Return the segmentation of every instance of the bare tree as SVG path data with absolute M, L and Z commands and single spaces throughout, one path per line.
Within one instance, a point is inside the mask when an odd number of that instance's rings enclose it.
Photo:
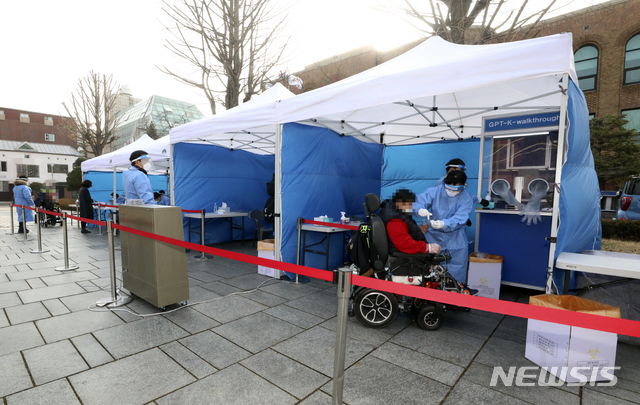
M 116 84 L 113 79 L 112 75 L 108 76 L 91 71 L 87 76 L 78 80 L 78 87 L 75 93 L 72 93 L 70 105 L 62 103 L 68 115 L 72 118 L 71 125 L 71 133 L 75 134 L 76 139 L 85 151 L 96 156 L 101 155 L 105 148 L 117 139 L 115 132 L 120 120 L 115 117 L 114 108 L 118 93 Z
M 228 109 L 237 106 L 244 92 L 244 103 L 261 90 L 263 83 L 269 82 L 269 76 L 282 57 L 288 39 L 281 45 L 276 45 L 280 37 L 286 16 L 278 20 L 278 13 L 274 12 L 275 0 L 180 0 L 179 5 L 171 5 L 165 0 L 163 10 L 172 19 L 172 25 L 167 27 L 175 36 L 164 45 L 170 50 L 197 70 L 197 77 L 181 74 L 164 66 L 159 69 L 181 82 L 203 90 L 210 103 L 212 113 L 216 114 L 216 101 Z
M 397 6 L 392 6 L 380 4 L 382 10 L 393 13 L 403 19 L 419 32 L 426 36 L 439 36 L 450 42 L 461 44 L 480 44 L 494 41 L 505 42 L 531 37 L 532 32 L 536 30 L 541 19 L 550 12 L 557 0 L 516 1 L 507 0 L 400 0 Z

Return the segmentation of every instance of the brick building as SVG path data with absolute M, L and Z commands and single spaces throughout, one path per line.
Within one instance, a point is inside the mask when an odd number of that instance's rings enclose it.
M 533 33 L 537 36 L 545 36 L 565 32 L 572 32 L 573 36 L 577 71 L 588 105 L 590 114 L 597 116 L 625 113 L 630 122 L 629 126 L 640 131 L 640 17 L 640 0 L 613 0 L 543 21 Z M 304 82 L 303 93 L 345 78 L 378 65 L 418 45 L 422 41 L 417 41 L 386 52 L 380 52 L 371 46 L 361 48 L 317 62 L 296 73 Z M 290 88 L 294 92 L 300 92 L 294 88 Z
M 46 183 L 59 197 L 65 196 L 66 177 L 76 159 L 81 156 L 77 149 L 77 142 L 68 136 L 65 121 L 71 118 L 60 116 L 0 107 L 0 201 L 11 201 L 13 197 L 12 193 L 13 181 L 18 175 L 28 175 L 30 182 Z

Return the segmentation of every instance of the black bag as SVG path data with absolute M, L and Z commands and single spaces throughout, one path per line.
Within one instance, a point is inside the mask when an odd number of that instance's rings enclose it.
M 274 222 L 274 198 L 269 198 L 266 202 L 263 211 L 263 217 L 265 222 L 273 224 Z
M 372 268 L 371 261 L 371 247 L 370 234 L 371 228 L 369 224 L 361 224 L 357 232 L 349 240 L 347 247 L 350 262 L 360 269 L 360 274 L 363 274 L 367 272 Z

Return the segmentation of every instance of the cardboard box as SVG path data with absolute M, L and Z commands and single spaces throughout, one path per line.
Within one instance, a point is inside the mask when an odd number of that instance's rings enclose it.
M 489 298 L 499 299 L 501 282 L 501 274 L 502 264 L 504 260 L 502 256 L 496 255 L 486 254 L 486 257 L 477 257 L 475 252 L 469 256 L 469 267 L 467 279 L 467 287 L 478 290 L 478 296 Z
M 258 251 L 258 257 L 263 258 L 274 260 L 275 258 L 275 239 L 267 239 L 262 241 L 258 241 L 257 247 Z M 272 268 L 259 265 L 258 268 L 258 273 L 275 278 L 279 278 L 283 273 L 282 271 Z
M 572 383 L 585 383 L 593 381 L 609 381 L 613 378 L 617 344 L 617 334 L 529 319 L 527 329 L 525 357 L 565 382 Z M 619 308 L 580 297 L 574 296 L 541 295 L 530 297 L 530 304 L 591 313 L 608 316 L 620 317 Z M 611 367 L 605 372 L 602 367 Z

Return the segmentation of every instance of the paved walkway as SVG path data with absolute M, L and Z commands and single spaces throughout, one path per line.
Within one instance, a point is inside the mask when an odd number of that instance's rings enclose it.
M 61 227 L 43 229 L 43 244 L 51 252 L 31 255 L 30 251 L 38 246 L 34 240 L 23 242 L 21 235 L 8 235 L 9 207 L 0 206 L 0 396 L 4 405 L 25 404 L 160 404 L 331 404 L 337 299 L 335 286 L 321 280 L 298 286 L 257 275 L 256 266 L 220 258 L 204 262 L 195 261 L 193 252 L 188 255 L 191 306 L 166 314 L 138 298 L 116 311 L 93 308 L 96 301 L 110 296 L 107 242 L 106 236 L 80 234 L 76 227 L 69 227 L 70 257 L 80 268 L 63 274 L 53 269 L 63 264 Z M 526 320 L 477 311 L 465 312 L 448 311 L 442 329 L 431 333 L 418 328 L 409 315 L 401 314 L 391 326 L 377 330 L 365 328 L 351 317 L 348 324 L 344 403 L 349 404 L 559 403 L 564 404 L 623 404 L 640 402 L 640 346 L 617 343 L 618 384 L 613 387 L 489 386 L 494 366 L 533 366 L 524 356 Z M 505 287 L 501 298 L 526 302 L 530 291 Z M 218 247 L 255 255 L 249 244 L 232 243 Z M 31 223 L 29 236 L 35 238 L 35 227 Z

